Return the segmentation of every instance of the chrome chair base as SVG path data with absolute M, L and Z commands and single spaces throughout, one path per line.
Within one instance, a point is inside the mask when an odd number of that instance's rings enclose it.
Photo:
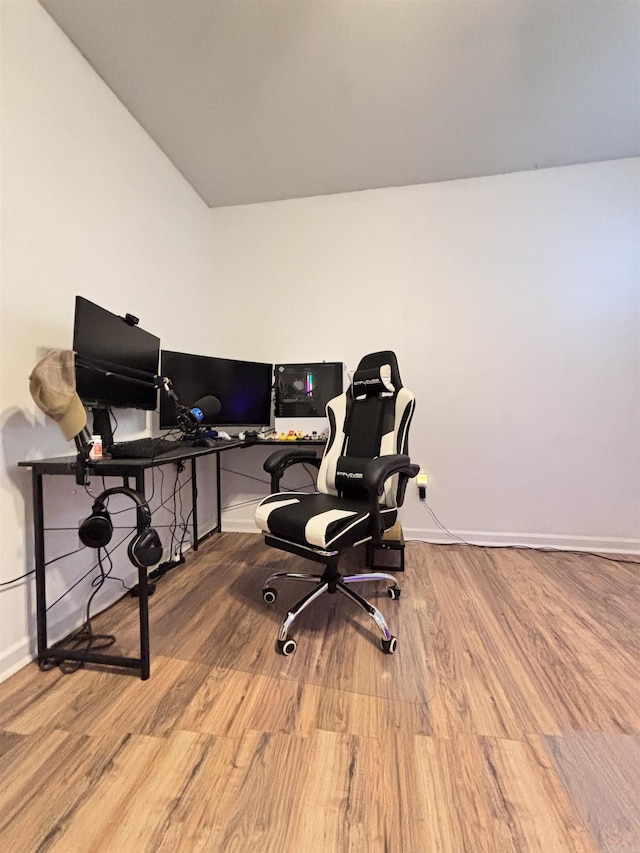
M 288 635 L 296 617 L 325 593 L 332 594 L 337 591 L 343 594 L 370 616 L 380 633 L 380 644 L 383 651 L 388 654 L 395 653 L 397 646 L 397 639 L 389 630 L 386 620 L 378 609 L 352 589 L 349 585 L 369 581 L 385 581 L 390 582 L 387 592 L 390 599 L 399 599 L 401 591 L 392 575 L 380 572 L 361 573 L 342 577 L 339 573 L 325 571 L 325 574 L 276 572 L 269 576 L 264 584 L 262 592 L 264 601 L 269 604 L 274 603 L 277 597 L 277 591 L 273 586 L 274 582 L 284 578 L 301 582 L 314 584 L 314 588 L 289 609 L 280 626 L 277 639 L 277 648 L 284 655 L 291 655 L 296 649 L 296 641 Z

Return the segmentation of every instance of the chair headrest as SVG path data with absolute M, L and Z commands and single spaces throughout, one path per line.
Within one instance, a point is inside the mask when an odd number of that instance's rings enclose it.
M 355 399 L 363 399 L 370 396 L 391 396 L 402 387 L 402 383 L 395 354 L 391 351 L 381 351 L 364 356 L 352 376 L 352 393 Z
M 373 396 L 393 396 L 395 389 L 391 381 L 391 368 L 389 364 L 385 364 L 375 368 L 365 369 L 359 369 L 355 371 L 352 377 L 352 392 L 354 399 L 358 400 Z

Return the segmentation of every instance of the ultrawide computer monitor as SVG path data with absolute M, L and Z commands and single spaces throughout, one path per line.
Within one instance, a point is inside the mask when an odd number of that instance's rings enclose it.
M 270 425 L 272 412 L 273 364 L 238 360 L 161 350 L 161 375 L 171 380 L 172 386 L 181 406 L 192 407 L 197 400 L 212 394 L 220 401 L 221 409 L 215 417 L 215 423 L 201 423 L 202 427 L 261 427 Z M 163 392 L 160 397 L 160 428 L 168 429 L 176 426 L 175 403 Z

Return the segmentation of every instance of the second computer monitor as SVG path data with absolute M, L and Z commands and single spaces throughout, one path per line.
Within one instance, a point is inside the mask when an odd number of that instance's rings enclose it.
M 169 378 L 181 405 L 190 408 L 202 397 L 212 395 L 220 401 L 221 409 L 215 417 L 215 423 L 202 423 L 203 427 L 261 427 L 271 425 L 271 403 L 273 380 L 273 364 L 222 358 L 161 350 L 161 375 Z M 167 429 L 177 425 L 175 403 L 162 391 L 160 398 L 160 428 Z

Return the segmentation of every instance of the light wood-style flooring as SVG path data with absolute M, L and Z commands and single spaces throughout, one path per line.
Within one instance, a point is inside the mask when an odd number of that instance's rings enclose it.
M 384 656 L 368 618 L 342 596 L 323 597 L 297 621 L 297 653 L 286 659 L 273 651 L 279 619 L 309 587 L 288 583 L 271 609 L 262 602 L 261 583 L 273 569 L 316 571 L 316 567 L 265 547 L 257 535 L 225 534 L 214 537 L 161 580 L 151 601 L 152 677 L 144 683 L 133 673 L 88 666 L 68 675 L 30 665 L 0 685 L 0 850 L 4 853 L 158 853 L 162 851 L 309 853 L 483 853 L 640 852 L 640 566 L 603 561 L 595 556 L 408 543 L 401 599 L 390 602 L 384 585 L 358 589 L 381 608 L 400 643 L 396 655 Z M 94 630 L 116 633 L 121 654 L 137 654 L 137 602 L 127 597 L 94 620 Z M 360 551 L 347 561 L 351 568 L 365 563 Z

